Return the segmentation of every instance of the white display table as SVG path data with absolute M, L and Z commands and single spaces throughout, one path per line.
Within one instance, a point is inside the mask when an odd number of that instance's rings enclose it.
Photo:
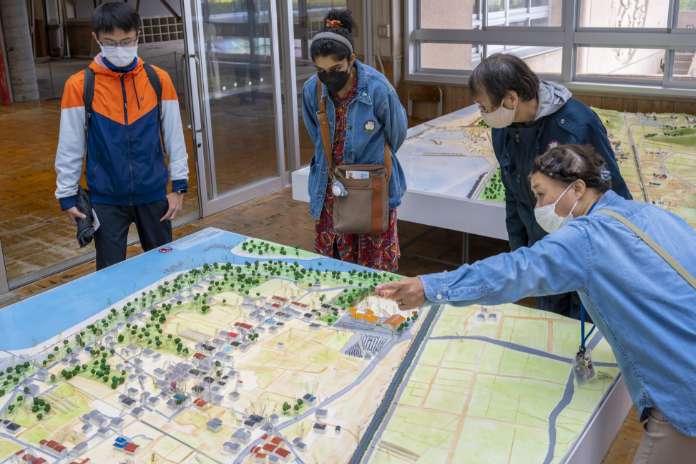
M 505 208 L 503 203 L 476 199 L 486 180 L 496 168 L 494 157 L 474 154 L 467 150 L 468 140 L 466 131 L 457 129 L 458 125 L 465 126 L 478 115 L 478 108 L 471 106 L 409 129 L 407 139 L 397 154 L 406 175 L 408 189 L 398 210 L 398 216 L 401 220 L 499 239 L 508 240 L 505 224 Z M 309 166 L 292 173 L 292 190 L 294 200 L 308 202 L 308 184 Z

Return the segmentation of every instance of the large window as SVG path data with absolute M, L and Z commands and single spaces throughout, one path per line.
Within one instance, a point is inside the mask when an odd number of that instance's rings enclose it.
M 406 12 L 407 29 L 409 33 L 407 60 L 408 79 L 463 83 L 471 71 L 484 57 L 500 52 L 515 54 L 526 61 L 533 70 L 545 77 L 577 85 L 609 84 L 608 88 L 616 88 L 624 84 L 643 86 L 651 88 L 672 88 L 675 92 L 696 91 L 696 0 L 410 0 Z

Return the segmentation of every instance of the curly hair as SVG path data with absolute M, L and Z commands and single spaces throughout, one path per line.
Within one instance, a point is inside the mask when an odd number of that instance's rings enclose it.
M 602 193 L 612 189 L 611 174 L 604 160 L 591 145 L 566 144 L 554 147 L 535 159 L 530 176 L 538 172 L 565 184 L 569 184 L 582 179 L 589 188 L 593 188 Z
M 352 33 L 355 27 L 355 23 L 350 10 L 345 10 L 331 9 L 324 18 L 321 32 L 333 32 L 342 36 L 354 45 Z M 310 49 L 310 54 L 313 61 L 318 56 L 333 56 L 338 60 L 349 59 L 352 53 L 347 46 L 335 40 L 323 38 L 312 42 Z

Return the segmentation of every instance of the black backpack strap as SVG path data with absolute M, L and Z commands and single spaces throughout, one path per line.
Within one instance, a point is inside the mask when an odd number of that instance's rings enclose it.
M 143 66 L 146 73 L 151 86 L 152 86 L 155 91 L 157 98 L 157 105 L 159 126 L 161 142 L 164 151 L 167 152 L 164 148 L 164 135 L 162 125 L 162 117 L 163 117 L 161 105 L 162 99 L 162 85 L 159 76 L 155 70 L 151 65 L 147 63 L 143 63 Z
M 93 111 L 93 104 L 95 80 L 95 73 L 91 68 L 87 67 L 84 71 L 83 97 L 85 112 L 85 123 L 84 127 L 85 133 L 85 142 L 87 137 L 87 132 L 89 124 Z

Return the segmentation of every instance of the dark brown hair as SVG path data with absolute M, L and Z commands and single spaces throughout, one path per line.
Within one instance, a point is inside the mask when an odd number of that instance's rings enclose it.
M 500 105 L 507 91 L 515 91 L 523 102 L 538 98 L 538 92 L 540 81 L 538 77 L 523 60 L 514 55 L 498 53 L 485 58 L 473 71 L 468 82 L 469 88 L 472 96 L 487 94 L 492 104 L 496 107 Z
M 565 184 L 569 184 L 578 180 L 583 180 L 588 188 L 593 188 L 603 193 L 611 189 L 611 174 L 603 159 L 591 145 L 584 145 L 568 144 L 554 147 L 550 149 L 535 160 L 530 176 L 538 172 Z

